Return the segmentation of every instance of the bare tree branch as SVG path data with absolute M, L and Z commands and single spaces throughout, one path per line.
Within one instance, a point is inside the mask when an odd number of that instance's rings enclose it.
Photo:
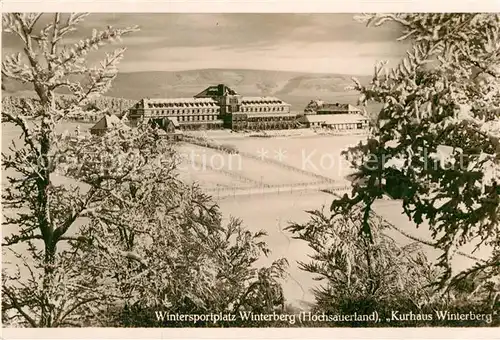
M 25 312 L 15 296 L 6 285 L 3 285 L 3 292 L 9 299 L 12 302 L 12 306 L 28 321 L 31 326 L 35 328 L 39 326 L 37 322 L 30 316 Z

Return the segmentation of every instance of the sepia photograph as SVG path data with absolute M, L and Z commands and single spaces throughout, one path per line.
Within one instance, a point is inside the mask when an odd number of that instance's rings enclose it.
M 1 42 L 2 285 L 1 311 L 2 328 L 357 328 L 500 327 L 500 13 L 168 13 L 3 12 Z

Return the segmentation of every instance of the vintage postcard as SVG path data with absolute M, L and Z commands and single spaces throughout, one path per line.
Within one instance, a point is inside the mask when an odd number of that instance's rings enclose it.
M 250 336 L 244 328 L 271 330 L 254 336 L 286 337 L 337 334 L 374 338 L 393 328 L 446 329 L 443 336 L 463 327 L 472 339 L 479 330 L 500 327 L 500 15 L 492 12 L 407 12 L 399 10 L 369 13 L 320 11 L 314 13 L 255 10 L 182 11 L 158 10 L 120 12 L 119 2 L 103 11 L 2 11 L 2 322 L 4 339 L 14 339 L 17 330 L 66 328 L 68 337 L 83 335 L 74 328 L 92 329 L 99 338 L 99 329 L 116 329 L 124 337 L 145 337 L 149 329 L 164 337 L 185 336 L 199 337 L 230 328 L 234 334 Z M 31 333 L 31 338 L 63 333 Z

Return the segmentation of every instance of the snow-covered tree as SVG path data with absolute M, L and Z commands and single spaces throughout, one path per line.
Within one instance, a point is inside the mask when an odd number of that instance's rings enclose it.
M 119 124 L 101 136 L 79 131 L 61 133 L 61 124 L 70 117 L 83 116 L 90 103 L 108 90 L 117 73 L 117 66 L 125 50 L 120 48 L 106 55 L 98 67 L 87 66 L 86 55 L 106 44 L 137 30 L 136 26 L 123 29 L 108 27 L 102 31 L 94 30 L 91 37 L 71 46 L 64 43 L 64 37 L 75 30 L 86 14 L 54 14 L 11 13 L 3 15 L 3 30 L 17 36 L 23 44 L 23 53 L 5 57 L 2 66 L 2 76 L 32 85 L 37 97 L 33 100 L 19 102 L 15 112 L 2 108 L 2 121 L 20 134 L 2 158 L 2 165 L 8 176 L 2 195 L 4 240 L 2 246 L 4 257 L 2 281 L 2 324 L 38 327 L 49 327 L 110 325 L 113 311 L 132 308 L 139 310 L 160 306 L 164 309 L 224 311 L 243 308 L 270 310 L 283 303 L 279 280 L 284 273 L 286 260 L 278 260 L 269 268 L 253 269 L 254 262 L 269 250 L 261 239 L 264 233 L 250 233 L 234 221 L 224 226 L 217 206 L 195 186 L 186 185 L 177 179 L 176 166 L 179 160 L 172 144 L 159 136 L 156 130 L 147 125 L 132 129 Z M 56 90 L 67 88 L 73 94 L 62 100 L 56 100 Z M 25 116 L 33 117 L 28 123 Z
M 293 233 L 293 237 L 306 241 L 313 251 L 310 262 L 299 262 L 301 269 L 312 273 L 320 283 L 320 287 L 314 289 L 316 300 L 315 309 L 319 312 L 337 314 L 364 313 L 368 314 L 376 310 L 382 315 L 389 314 L 391 310 L 418 309 L 434 301 L 434 294 L 428 285 L 436 279 L 438 271 L 433 269 L 422 250 L 421 246 L 417 241 L 401 247 L 386 233 L 392 226 L 374 213 L 368 221 L 373 235 L 371 241 L 366 235 L 359 235 L 359 223 L 363 218 L 364 211 L 359 206 L 346 215 L 333 215 L 323 210 L 309 211 L 310 219 L 305 223 L 291 225 L 286 229 Z
M 500 269 L 500 123 L 500 16 L 496 14 L 474 14 L 431 13 L 427 14 L 388 14 L 362 15 L 357 18 L 369 25 L 379 26 L 387 22 L 399 22 L 405 34 L 398 40 L 411 40 L 412 46 L 404 59 L 395 69 L 388 69 L 383 62 L 376 66 L 371 84 L 365 87 L 355 80 L 354 88 L 361 93 L 360 102 L 364 104 L 370 101 L 384 104 L 378 115 L 377 125 L 372 127 L 368 141 L 346 151 L 346 156 L 357 170 L 362 181 L 358 181 L 352 195 L 332 202 L 333 213 L 345 213 L 361 205 L 366 212 L 361 229 L 364 234 L 370 235 L 369 213 L 372 203 L 387 191 L 389 182 L 404 184 L 403 206 L 407 216 L 419 226 L 426 220 L 432 233 L 434 247 L 443 251 L 438 264 L 444 272 L 439 281 L 444 291 L 448 291 L 465 279 L 480 278 L 478 291 L 489 291 L 484 295 L 492 303 L 498 301 Z M 490 257 L 459 273 L 452 273 L 450 259 L 457 250 L 466 243 L 490 249 Z
M 312 100 L 308 103 L 304 109 L 304 112 L 307 113 L 316 113 L 317 111 L 324 103 L 322 100 L 318 99 L 314 100 Z
M 3 156 L 3 169 L 15 171 L 3 193 L 3 205 L 5 210 L 5 224 L 14 226 L 19 229 L 7 238 L 4 247 L 20 242 L 28 243 L 33 256 L 32 260 L 38 263 L 42 274 L 31 272 L 32 276 L 42 275 L 42 282 L 32 282 L 39 285 L 39 294 L 17 294 L 34 287 L 13 288 L 6 283 L 9 279 L 9 274 L 5 273 L 3 290 L 5 303 L 3 308 L 14 308 L 32 326 L 54 326 L 64 314 L 58 315 L 57 308 L 59 295 L 64 293 L 57 285 L 59 273 L 57 246 L 64 238 L 77 217 L 87 208 L 87 200 L 92 200 L 94 189 L 83 195 L 68 186 L 55 185 L 53 172 L 56 166 L 52 160 L 63 138 L 56 133 L 56 127 L 66 116 L 80 112 L 89 99 L 105 92 L 110 86 L 117 73 L 117 65 L 124 53 L 124 48 L 107 54 L 105 59 L 97 68 L 86 65 L 86 55 L 107 43 L 137 30 L 137 28 L 118 29 L 109 27 L 102 31 L 94 30 L 91 37 L 71 46 L 64 46 L 64 38 L 85 18 L 86 14 L 72 14 L 65 16 L 58 14 L 40 29 L 42 13 L 3 13 L 3 31 L 18 36 L 23 46 L 23 52 L 5 56 L 2 65 L 2 76 L 19 82 L 32 84 L 37 97 L 34 101 L 22 103 L 21 114 L 16 114 L 2 110 L 2 123 L 12 123 L 22 132 L 22 146 L 13 145 L 9 153 Z M 74 93 L 74 99 L 65 106 L 57 105 L 55 91 L 64 87 Z M 33 245 L 33 241 L 39 239 L 44 243 L 42 247 Z M 30 116 L 35 119 L 31 125 L 22 116 Z M 17 209 L 17 213 L 10 215 L 7 209 Z M 36 313 L 38 318 L 29 315 Z

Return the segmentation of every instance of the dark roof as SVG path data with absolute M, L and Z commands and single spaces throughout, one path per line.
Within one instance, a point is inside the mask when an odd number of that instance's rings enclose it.
M 353 106 L 349 104 L 329 103 L 324 103 L 323 105 L 319 106 L 317 110 L 318 112 L 322 111 L 333 112 L 359 112 L 360 110 Z
M 171 123 L 172 123 L 175 128 L 178 128 L 179 127 L 179 123 L 176 117 L 170 117 L 168 118 Z
M 258 104 L 256 105 L 273 104 L 282 104 L 289 105 L 280 99 L 275 97 L 248 97 L 246 96 L 242 98 L 242 105 L 253 105 Z
M 228 95 L 237 95 L 238 93 L 224 84 L 217 84 L 219 85 L 210 86 L 198 94 L 194 96 L 195 98 L 206 97 L 214 97 Z

